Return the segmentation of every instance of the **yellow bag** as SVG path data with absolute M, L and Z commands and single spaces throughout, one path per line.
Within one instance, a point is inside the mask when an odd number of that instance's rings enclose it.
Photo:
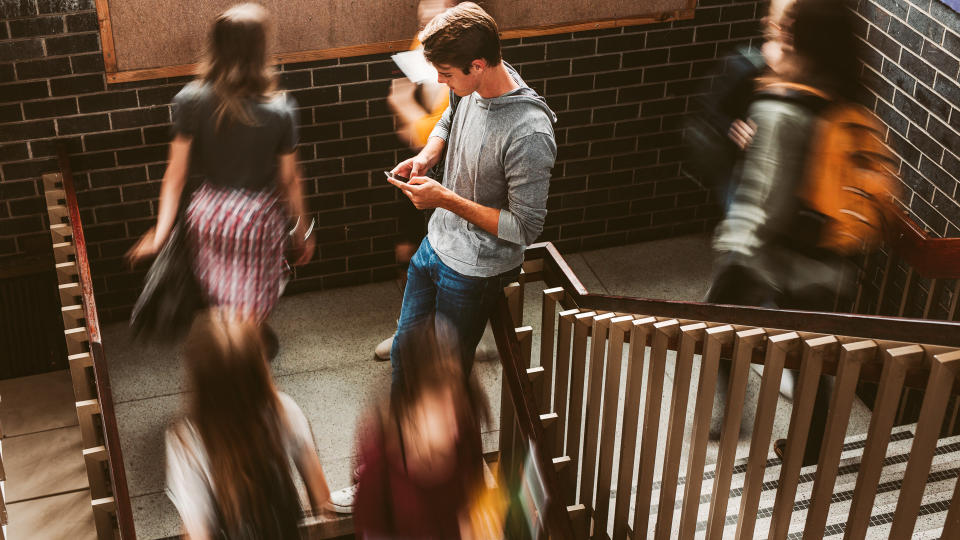
M 471 499 L 469 507 L 470 537 L 474 540 L 499 540 L 504 538 L 505 523 L 508 505 L 508 498 L 501 488 L 497 487 L 492 488 L 482 485 Z M 465 533 L 464 538 L 469 540 Z
M 810 141 L 804 181 L 801 186 L 798 195 L 808 208 L 823 217 L 823 225 L 817 246 L 842 255 L 855 255 L 872 249 L 881 242 L 885 223 L 885 212 L 892 197 L 897 196 L 899 184 L 896 179 L 897 162 L 883 140 L 883 126 L 873 114 L 863 106 L 847 102 L 838 102 L 827 106 L 819 115 Z M 825 99 L 830 99 L 820 90 L 804 85 L 780 82 L 767 87 L 773 91 L 791 91 L 812 94 Z

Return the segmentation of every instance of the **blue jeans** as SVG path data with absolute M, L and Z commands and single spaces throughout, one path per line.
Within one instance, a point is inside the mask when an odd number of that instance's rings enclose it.
M 394 386 L 400 381 L 403 362 L 420 360 L 415 358 L 401 360 L 401 351 L 405 350 L 404 340 L 413 332 L 425 325 L 432 325 L 442 319 L 456 334 L 464 375 L 469 375 L 476 350 L 496 301 L 505 286 L 517 279 L 520 267 L 494 277 L 476 277 L 460 274 L 443 263 L 434 251 L 428 239 L 424 238 L 409 265 L 398 327 L 391 351 Z

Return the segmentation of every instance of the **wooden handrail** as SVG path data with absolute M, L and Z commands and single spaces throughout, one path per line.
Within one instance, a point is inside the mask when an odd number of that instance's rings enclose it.
M 514 331 L 515 326 L 505 295 L 501 294 L 491 317 L 491 327 L 493 331 L 503 370 L 503 375 L 508 385 L 519 431 L 523 439 L 532 443 L 536 451 L 535 456 L 539 468 L 543 475 L 544 487 L 549 499 L 546 511 L 545 522 L 550 538 L 565 540 L 574 540 L 573 529 L 559 490 L 559 484 L 551 458 L 542 451 L 543 432 L 539 420 L 539 414 L 533 400 L 533 388 L 521 364 L 520 346 Z M 503 433 L 512 427 L 500 425 L 501 438 Z
M 97 396 L 99 402 L 104 433 L 104 439 L 108 457 L 108 466 L 112 483 L 116 514 L 121 540 L 135 540 L 136 536 L 114 405 L 108 370 L 104 354 L 95 301 L 92 280 L 79 208 L 69 160 L 65 148 L 58 144 L 58 158 L 76 255 L 76 265 L 83 301 L 84 316 L 92 360 Z
M 947 279 L 960 278 L 960 238 L 942 238 L 932 237 L 909 217 L 902 208 L 890 208 L 886 214 L 889 220 L 885 240 L 897 256 L 901 258 L 918 273 L 925 278 Z
M 565 288 L 578 306 L 621 313 L 641 313 L 645 315 L 718 322 L 735 325 L 787 329 L 797 331 L 948 346 L 960 346 L 960 323 L 935 320 L 792 310 L 637 298 L 591 293 L 581 283 L 551 242 L 529 245 L 525 257 L 527 261 L 540 259 L 544 261 L 543 271 L 548 284 Z

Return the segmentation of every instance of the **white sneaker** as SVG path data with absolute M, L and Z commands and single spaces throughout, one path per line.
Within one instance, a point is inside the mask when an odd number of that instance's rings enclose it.
M 392 334 L 390 337 L 382 341 L 375 349 L 375 358 L 380 361 L 385 361 L 390 360 L 390 353 L 392 348 L 394 337 Z
M 331 493 L 330 500 L 332 508 L 336 513 L 343 514 L 352 514 L 356 495 L 357 485 L 355 484 Z

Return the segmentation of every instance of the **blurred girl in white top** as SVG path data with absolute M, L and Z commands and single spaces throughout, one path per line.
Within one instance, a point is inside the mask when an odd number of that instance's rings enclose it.
M 291 471 L 295 468 L 303 479 L 312 511 L 317 514 L 328 504 L 329 492 L 308 422 L 300 408 L 289 396 L 277 391 L 270 374 L 260 333 L 253 321 L 235 318 L 220 309 L 198 316 L 187 338 L 185 357 L 190 389 L 185 416 L 167 429 L 166 442 L 168 495 L 180 513 L 186 535 L 190 540 L 221 538 L 237 540 L 300 538 L 299 523 L 303 515 L 301 499 Z

